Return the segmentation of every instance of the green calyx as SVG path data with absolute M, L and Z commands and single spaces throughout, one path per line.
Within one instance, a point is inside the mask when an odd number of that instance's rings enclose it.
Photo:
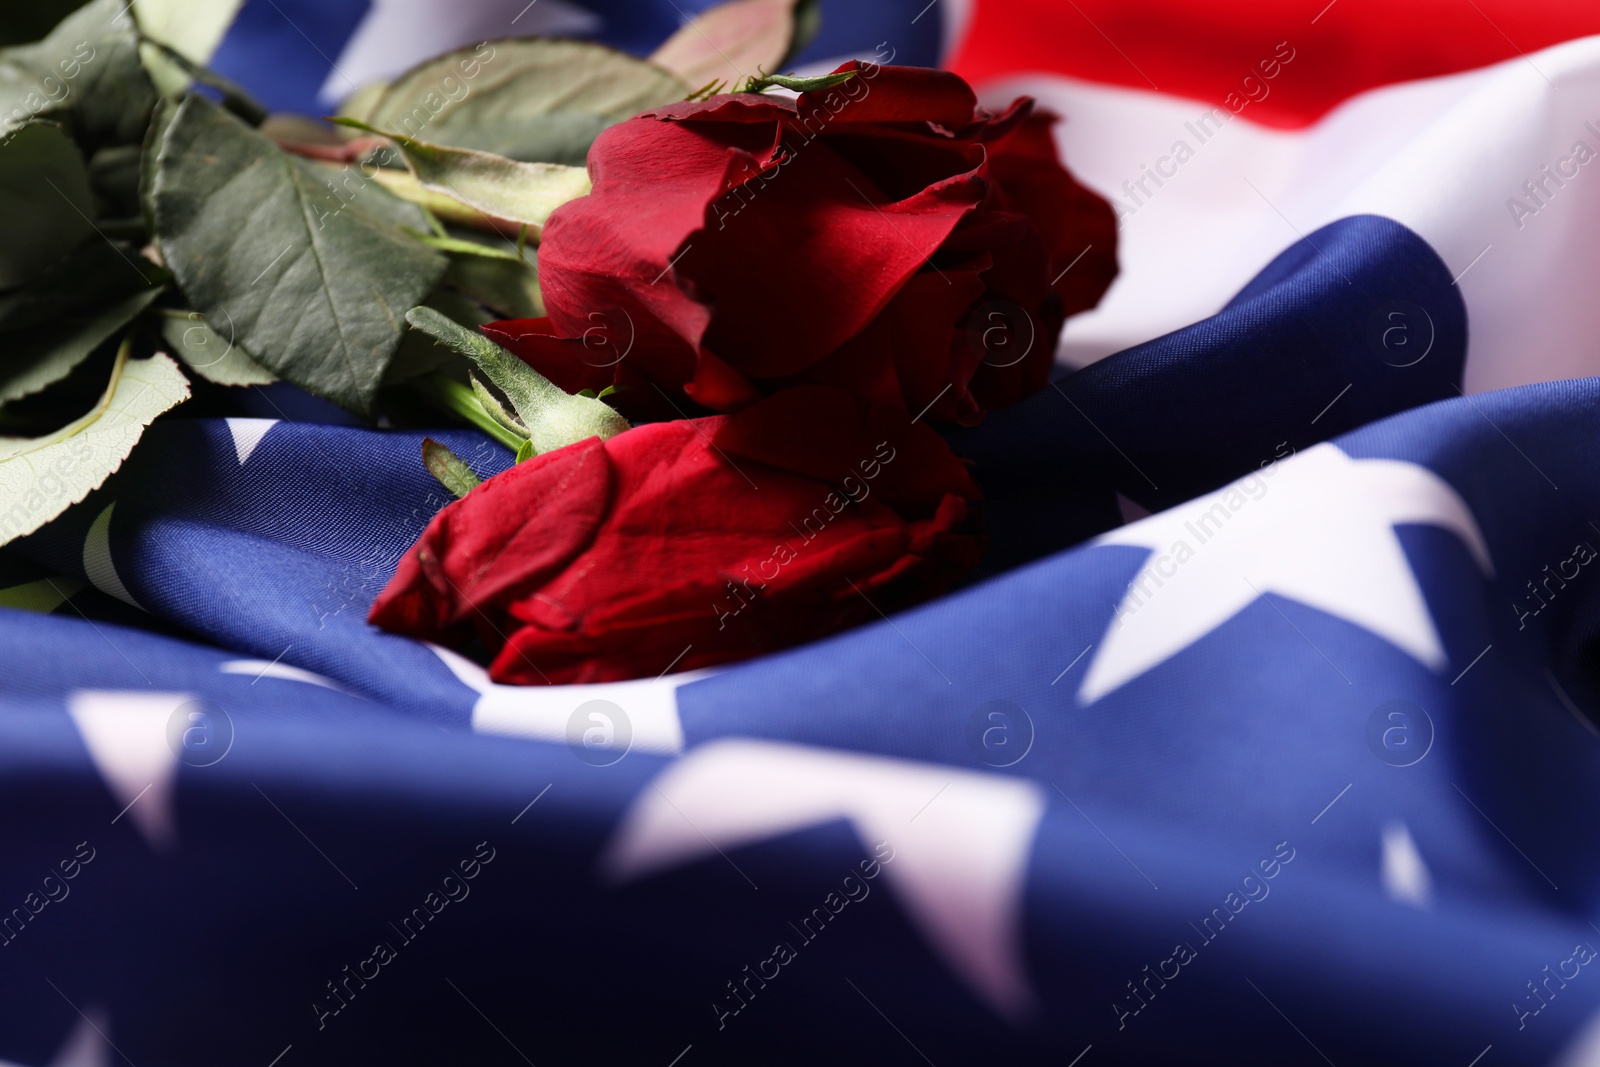
M 630 428 L 628 421 L 601 400 L 566 393 L 510 352 L 476 331 L 467 329 L 431 308 L 419 306 L 406 313 L 407 323 L 468 359 L 510 403 L 509 413 L 478 381 L 461 390 L 483 415 L 473 421 L 519 453 L 542 454 L 595 436 L 606 440 Z

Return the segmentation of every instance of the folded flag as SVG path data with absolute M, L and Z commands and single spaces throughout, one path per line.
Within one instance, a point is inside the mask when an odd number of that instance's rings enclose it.
M 4 611 L 9 873 L 7 1057 L 42 1064 L 87 1013 L 128 1055 L 168 1051 L 180 1031 L 230 1055 L 491 1054 L 504 1043 L 473 1006 L 528 1055 L 606 1059 L 665 1048 L 732 1062 L 784 1045 L 805 1060 L 851 1041 L 897 1056 L 901 1030 L 933 1061 L 1073 1056 L 1088 1046 L 1118 1060 L 1192 1052 L 1198 1026 L 1231 1055 L 1295 1062 L 1308 1038 L 1336 1063 L 1468 1059 L 1488 1045 L 1542 1063 L 1573 1042 L 1600 999 L 1582 980 L 1596 867 L 1584 845 L 1595 681 L 1585 659 L 1586 574 L 1600 540 L 1583 501 L 1600 489 L 1600 466 L 1566 442 L 1596 431 L 1596 385 L 1584 380 L 1447 400 L 1278 458 L 1225 487 L 882 624 L 715 674 L 589 687 L 497 687 L 462 659 L 364 626 L 365 603 L 426 517 L 431 486 L 398 458 L 415 439 L 346 428 L 197 420 L 160 425 L 110 489 L 82 511 L 83 531 L 25 551 L 107 595 L 144 606 L 167 635 L 81 595 L 49 615 Z M 374 471 L 336 510 L 304 472 L 335 445 Z M 637 1027 L 603 1027 L 613 994 L 627 1001 Z M 57 867 L 82 849 L 96 857 L 69 883 Z M 182 1005 L 224 988 L 198 1022 Z M 827 1032 L 800 1023 L 821 1009 L 837 1021 Z M 627 945 L 623 971 L 598 945 Z
M 1215 311 L 1287 246 L 1340 219 L 1374 213 L 1407 227 L 1440 255 L 1467 306 L 1471 330 L 1464 384 L 1470 392 L 1595 373 L 1600 309 L 1586 294 L 1600 267 L 1597 245 L 1571 237 L 1600 224 L 1600 183 L 1586 180 L 1600 149 L 1600 40 L 1557 37 L 1600 33 L 1600 16 L 1589 9 L 1550 4 L 1482 5 L 1499 19 L 1531 23 L 1518 51 L 1502 38 L 1490 64 L 1467 70 L 1465 42 L 1491 47 L 1494 28 L 1470 8 L 1427 48 L 1407 48 L 1406 76 L 1438 73 L 1425 80 L 1343 86 L 1322 65 L 1331 57 L 1349 61 L 1342 69 L 1372 71 L 1395 38 L 1376 29 L 1380 5 L 1340 2 L 1315 21 L 1285 14 L 1273 20 L 1285 51 L 1261 44 L 1256 59 L 1241 63 L 1238 91 L 1187 86 L 1177 75 L 1190 73 L 1210 87 L 1216 52 L 1184 46 L 1180 55 L 1156 67 L 1177 39 L 1117 35 L 1118 44 L 1173 92 L 1156 92 L 1139 77 L 1102 79 L 1096 64 L 1011 67 L 1005 73 L 974 61 L 991 106 L 1025 92 L 1070 118 L 1059 127 L 1063 153 L 1086 184 L 1109 198 L 1118 214 L 1122 279 L 1102 304 L 1063 337 L 1062 357 L 1078 366 L 1187 325 Z M 1106 47 L 1086 24 L 1073 34 L 1074 50 Z M 1406 4 L 1400 10 L 1418 15 L 1431 6 Z M 988 7 L 979 5 L 975 45 Z

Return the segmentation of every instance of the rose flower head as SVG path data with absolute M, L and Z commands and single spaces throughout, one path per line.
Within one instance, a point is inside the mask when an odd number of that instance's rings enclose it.
M 938 594 L 978 561 L 977 486 L 943 439 L 893 405 L 876 405 L 838 389 L 804 385 L 763 400 L 735 414 L 645 424 L 603 441 L 595 437 L 534 457 L 482 483 L 436 515 L 371 608 L 370 621 L 388 630 L 460 648 L 478 638 L 493 656 L 489 674 L 501 683 L 584 683 L 647 677 L 744 658 L 818 638 Z
M 838 69 L 852 75 L 841 84 L 786 99 L 743 92 L 667 106 L 618 124 L 599 136 L 588 156 L 593 192 L 559 207 L 544 230 L 538 262 L 548 317 L 491 324 L 484 331 L 568 391 L 617 387 L 619 408 L 661 419 L 698 410 L 737 412 L 764 396 L 800 383 L 827 385 L 928 418 L 971 425 L 989 409 L 1016 402 L 1046 385 L 1063 317 L 1096 305 L 1115 275 L 1116 224 L 1110 205 L 1075 181 L 1058 160 L 1049 116 L 1024 97 L 998 116 L 979 108 L 970 86 L 950 72 L 851 62 Z

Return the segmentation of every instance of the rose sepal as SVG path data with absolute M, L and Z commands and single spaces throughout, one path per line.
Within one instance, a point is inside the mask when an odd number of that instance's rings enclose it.
M 509 401 L 519 423 L 525 427 L 533 455 L 542 454 L 594 436 L 606 440 L 630 428 L 628 421 L 604 402 L 563 391 L 517 357 L 480 333 L 466 329 L 432 308 L 418 306 L 406 313 L 407 323 L 470 360 Z

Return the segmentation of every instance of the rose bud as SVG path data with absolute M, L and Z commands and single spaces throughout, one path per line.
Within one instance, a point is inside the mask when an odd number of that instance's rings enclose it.
M 943 592 L 979 559 L 978 488 L 943 439 L 895 406 L 869 404 L 838 389 L 812 386 L 790 389 L 733 415 L 646 424 L 604 441 L 595 437 L 533 458 L 492 477 L 437 513 L 371 608 L 370 622 L 393 631 L 460 648 L 479 638 L 493 656 L 489 674 L 499 683 L 584 683 L 648 677 L 730 661 L 822 637 Z
M 971 425 L 988 409 L 1016 402 L 1046 385 L 1063 317 L 1095 306 L 1115 275 L 1116 222 L 1109 203 L 1077 183 L 1058 161 L 1049 116 L 1023 97 L 998 117 L 979 108 L 967 83 L 945 71 L 851 63 L 838 68 L 854 75 L 840 85 L 789 99 L 736 93 L 660 108 L 608 129 L 587 157 L 594 191 L 555 210 L 544 232 L 538 258 L 548 318 L 491 323 L 484 331 L 568 391 L 616 386 L 623 412 L 669 417 L 695 409 L 736 412 L 764 395 L 802 382 L 832 385 L 911 413 Z

